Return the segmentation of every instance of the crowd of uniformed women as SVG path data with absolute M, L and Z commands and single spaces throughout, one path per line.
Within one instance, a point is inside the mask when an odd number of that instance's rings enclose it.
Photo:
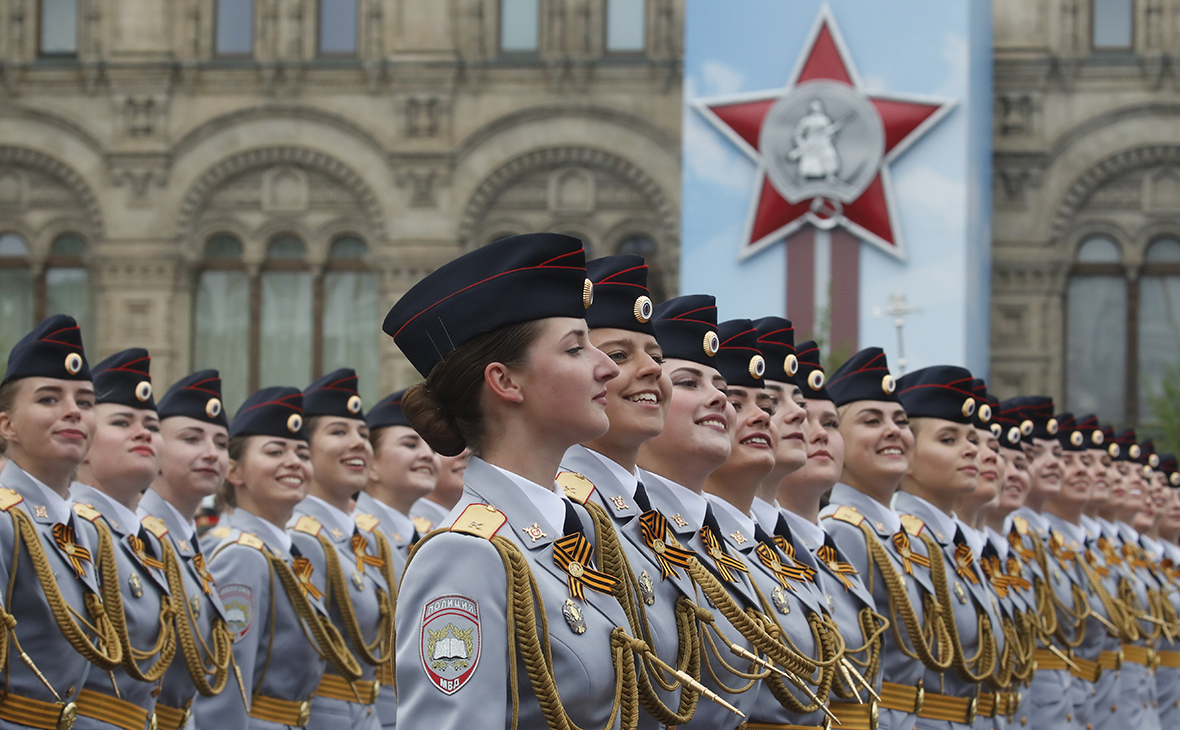
M 718 322 L 715 298 L 702 294 L 653 303 L 640 256 L 612 256 L 587 263 L 580 240 L 551 233 L 507 238 L 464 255 L 425 277 L 394 305 L 382 327 L 425 380 L 374 404 L 363 404 L 353 370 L 337 369 L 304 388 L 264 387 L 227 415 L 216 370 L 197 371 L 157 393 L 145 349 L 128 349 L 90 366 L 74 319 L 52 315 L 12 348 L 0 388 L 0 728 L 107 730 L 324 728 L 633 730 L 639 728 L 875 730 L 1033 728 L 1145 730 L 1180 728 L 1180 464 L 1128 429 L 1117 432 L 1091 415 L 1057 414 L 1049 397 L 998 399 L 961 366 L 933 366 L 895 378 L 879 348 L 866 348 L 826 374 L 815 342 L 796 342 L 790 321 L 776 316 Z M 194 516 L 215 495 L 218 526 L 198 531 Z

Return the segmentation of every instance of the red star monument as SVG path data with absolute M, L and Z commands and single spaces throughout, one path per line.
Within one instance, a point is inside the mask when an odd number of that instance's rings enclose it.
M 830 11 L 826 5 L 821 10 L 790 79 L 785 88 L 693 101 L 695 108 L 752 159 L 758 167 L 757 192 L 751 204 L 742 244 L 742 258 L 781 240 L 808 223 L 826 229 L 840 226 L 902 260 L 905 256 L 893 202 L 888 165 L 943 118 L 956 105 L 952 100 L 914 95 L 866 93 Z

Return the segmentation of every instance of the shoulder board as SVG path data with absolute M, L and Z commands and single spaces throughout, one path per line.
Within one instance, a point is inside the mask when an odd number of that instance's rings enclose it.
M 902 525 L 906 532 L 913 536 L 918 536 L 924 527 L 924 522 L 920 519 L 912 515 L 901 515 L 900 518 Z
M 1029 524 L 1026 518 L 1020 516 L 1016 516 L 1012 519 L 1014 528 L 1016 529 L 1019 534 L 1023 536 L 1028 534 L 1029 530 Z
M 73 506 L 74 512 L 79 516 L 91 522 L 94 522 L 102 516 L 101 513 L 90 505 L 75 503 Z
M 264 542 L 254 534 L 242 532 L 236 542 L 236 543 L 260 550 L 264 550 Z
M 561 487 L 564 493 L 570 500 L 585 505 L 595 488 L 592 482 L 580 473 L 563 471 L 558 473 L 556 480 Z
M 431 531 L 434 525 L 434 522 L 425 517 L 420 516 L 412 518 L 412 522 L 416 530 L 423 535 Z
M 296 531 L 305 533 L 313 536 L 318 535 L 322 529 L 322 525 L 314 518 L 306 515 L 300 517 L 293 529 Z
M 161 519 L 149 515 L 141 520 L 142 525 L 150 532 L 158 538 L 161 539 L 169 533 L 168 529 Z
M 219 540 L 224 540 L 233 531 L 228 525 L 209 529 L 205 534 Z
M 854 525 L 859 525 L 864 521 L 864 517 L 853 507 L 849 506 L 841 506 L 829 517 Z
M 360 529 L 367 532 L 371 532 L 376 528 L 379 523 L 379 519 L 373 515 L 369 514 L 359 514 L 355 516 L 354 521 Z
M 0 489 L 0 510 L 7 511 L 12 507 L 22 502 L 24 498 L 14 490 L 6 488 Z
M 472 504 L 467 507 L 449 529 L 453 532 L 461 532 L 489 539 L 506 523 L 507 519 L 505 515 L 493 506 L 481 504 Z

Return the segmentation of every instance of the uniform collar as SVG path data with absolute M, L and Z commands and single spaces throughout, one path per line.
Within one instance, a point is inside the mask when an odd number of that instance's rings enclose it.
M 555 534 L 562 535 L 565 522 L 566 511 L 565 502 L 556 488 L 556 481 L 549 487 L 543 486 L 493 464 L 488 465 L 517 485 L 544 519 Z
M 751 512 L 758 524 L 764 528 L 768 533 L 773 533 L 777 522 L 780 508 L 776 499 L 773 504 L 755 496 L 751 508 Z
M 1050 524 L 1048 520 L 1044 514 L 1038 513 L 1026 506 L 1022 506 L 1012 514 L 1026 519 L 1036 532 L 1043 535 L 1049 530 Z
M 682 516 L 691 525 L 699 526 L 703 525 L 705 516 L 708 506 L 708 502 L 705 497 L 669 479 L 655 475 L 660 478 L 678 500 L 683 508 Z
M 1141 535 L 1141 544 L 1151 557 L 1157 560 L 1164 555 L 1163 543 L 1146 535 Z
M 130 535 L 138 535 L 141 527 L 139 517 L 125 506 L 93 487 L 79 482 L 74 482 L 71 486 L 72 501 L 76 504 L 84 504 L 92 506 L 99 511 L 114 530 Z
M 624 490 L 627 498 L 633 501 L 640 480 L 637 467 L 635 472 L 629 472 L 616 462 L 602 454 L 580 445 L 574 445 L 571 450 L 581 449 L 603 464 Z
M 1046 517 L 1052 529 L 1060 532 L 1067 541 L 1067 545 L 1072 548 L 1080 548 L 1084 546 L 1087 538 L 1085 531 L 1080 525 L 1076 525 L 1052 514 L 1047 514 Z
M 958 523 L 954 516 L 947 514 L 927 501 L 908 492 L 899 492 L 895 499 L 895 509 L 902 514 L 911 514 L 923 520 L 941 544 L 945 545 L 953 541 L 955 534 L 958 529 Z
M 1101 527 L 1102 535 L 1109 539 L 1118 539 L 1119 536 L 1118 529 L 1115 523 L 1102 517 L 1098 517 L 1097 520 Z
M 956 523 L 962 532 L 967 543 L 976 556 L 980 556 L 987 541 L 985 534 L 968 525 L 960 520 L 956 519 Z
M 0 482 L 9 487 L 26 487 L 17 491 L 22 493 L 22 497 L 34 503 L 34 507 L 42 505 L 52 521 L 68 524 L 71 513 L 70 500 L 63 498 L 39 480 L 21 468 L 11 459 L 0 474 Z M 26 484 L 19 484 L 24 480 Z M 29 489 L 30 484 L 33 488 Z
M 355 529 L 355 524 L 352 518 L 347 514 L 318 497 L 309 495 L 304 499 L 310 506 L 314 506 L 321 517 L 326 521 L 332 523 L 326 525 L 328 532 L 334 536 L 339 533 L 350 538 Z M 298 516 L 293 514 L 292 521 L 288 524 L 288 528 L 292 527 Z
M 738 508 L 717 495 L 709 494 L 705 496 L 707 500 L 712 505 L 715 511 L 722 510 L 731 517 L 738 525 L 743 530 L 752 538 L 755 534 L 755 519 L 750 515 L 741 512 Z
M 290 535 L 284 530 L 270 522 L 258 516 L 239 508 L 231 513 L 231 526 L 245 532 L 256 534 L 265 544 L 273 549 L 277 547 L 280 555 L 290 555 L 292 543 Z
M 803 542 L 804 546 L 813 552 L 825 543 L 826 533 L 821 526 L 811 522 L 799 515 L 783 508 L 780 513 L 786 521 L 794 538 Z
M 1123 541 L 1125 543 L 1138 543 L 1139 533 L 1129 525 L 1123 522 L 1119 522 L 1115 524 L 1119 536 Z
M 854 507 L 874 525 L 880 522 L 886 532 L 893 534 L 901 530 L 901 522 L 897 512 L 866 494 L 844 483 L 837 483 L 833 488 L 829 501 L 833 505 Z
M 1081 523 L 1090 538 L 1097 539 L 1102 533 L 1102 529 L 1100 523 L 1094 518 L 1087 515 L 1081 515 Z
M 173 505 L 152 489 L 148 489 L 141 499 L 137 514 L 141 517 L 154 516 L 164 522 L 174 540 L 179 544 L 190 543 L 195 531 L 195 525 L 191 519 L 186 519 Z

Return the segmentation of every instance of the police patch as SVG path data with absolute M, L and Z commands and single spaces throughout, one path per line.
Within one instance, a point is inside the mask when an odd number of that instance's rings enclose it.
M 481 632 L 477 602 L 461 595 L 447 595 L 432 600 L 424 607 L 420 643 L 420 653 L 424 670 L 429 679 L 439 690 L 448 695 L 452 695 L 464 686 L 473 676 L 480 657 L 481 647 Z
M 254 614 L 253 607 L 253 590 L 250 586 L 242 584 L 228 584 L 218 586 L 219 595 L 223 605 L 227 627 L 233 635 L 235 643 L 247 635 L 252 626 Z

